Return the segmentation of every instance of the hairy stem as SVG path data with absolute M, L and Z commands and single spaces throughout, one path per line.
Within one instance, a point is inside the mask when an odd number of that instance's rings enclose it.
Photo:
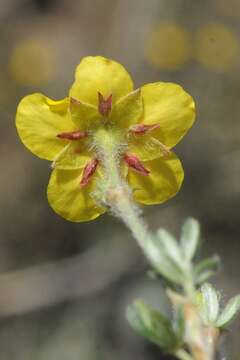
M 120 158 L 124 149 L 119 145 L 118 138 L 122 134 L 106 132 L 102 130 L 95 136 L 96 147 L 103 165 L 104 175 L 103 183 L 101 185 L 101 195 L 104 199 L 104 201 L 111 209 L 113 213 L 121 219 L 130 230 L 140 246 L 141 247 L 145 246 L 152 240 L 152 236 L 142 218 L 140 210 L 134 202 L 132 198 L 132 193 L 121 172 L 125 170 L 120 170 Z

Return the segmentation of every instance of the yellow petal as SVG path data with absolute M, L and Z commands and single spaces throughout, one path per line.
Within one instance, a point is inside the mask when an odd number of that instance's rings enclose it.
M 80 183 L 83 170 L 60 170 L 56 169 L 52 172 L 47 191 L 49 204 L 57 214 L 70 221 L 76 222 L 80 222 L 93 220 L 106 211 L 97 205 L 92 197 L 92 193 L 94 192 L 97 179 L 97 172 L 92 178 L 87 186 L 81 188 Z
M 146 124 L 154 124 L 158 123 L 160 127 L 152 131 L 150 134 L 158 139 L 168 147 L 174 147 L 182 138 L 192 125 L 195 119 L 195 107 L 193 99 L 188 93 L 184 91 L 182 87 L 176 84 L 170 83 L 163 83 L 159 82 L 148 84 L 142 87 L 142 94 L 144 101 L 144 117 L 143 122 Z
M 122 128 L 128 128 L 132 125 L 137 124 L 135 123 L 139 122 L 143 115 L 143 103 L 140 89 L 137 89 L 118 100 L 114 106 L 110 117 L 110 120 L 118 126 Z
M 170 152 L 166 146 L 161 143 L 160 143 L 158 139 L 154 138 L 148 134 L 141 135 L 129 134 L 129 144 L 128 149 L 129 153 L 133 153 L 139 157 L 141 161 L 147 161 L 162 157 L 169 155 Z
M 113 103 L 117 101 L 121 97 L 127 94 L 133 90 L 133 85 L 131 77 L 122 65 L 114 61 L 100 56 L 94 57 L 86 57 L 81 61 L 76 70 L 75 81 L 70 91 L 70 96 L 71 96 L 84 102 L 97 106 L 98 104 L 98 91 L 105 97 L 113 94 Z
M 96 126 L 100 122 L 102 121 L 102 118 L 98 111 L 97 107 L 83 102 L 82 101 L 71 98 L 70 103 L 70 113 L 71 111 L 72 120 L 75 124 L 79 130 L 87 130 L 92 127 Z
M 65 170 L 70 170 L 83 168 L 92 157 L 92 154 L 88 151 L 86 142 L 82 139 L 78 141 L 73 141 L 66 145 L 64 149 L 57 155 L 53 162 L 52 167 L 55 168 Z
M 174 153 L 170 153 L 172 154 L 166 159 L 162 158 L 155 159 L 151 161 L 142 162 L 145 168 L 151 172 L 148 176 L 144 176 L 140 174 L 133 170 L 129 169 L 128 177 L 128 181 L 133 190 L 133 196 L 136 201 L 143 204 L 149 205 L 154 204 L 158 204 L 162 203 L 171 198 L 178 192 L 181 186 L 184 176 L 183 168 L 180 161 Z
M 41 94 L 37 93 L 24 97 L 21 101 L 18 107 L 16 117 L 16 124 L 19 136 L 26 147 L 33 153 L 41 158 L 49 160 L 53 160 L 62 149 L 66 146 L 67 142 L 56 137 L 61 132 L 71 131 L 75 128 L 70 118 L 68 111 L 68 99 L 57 101 L 52 100 Z

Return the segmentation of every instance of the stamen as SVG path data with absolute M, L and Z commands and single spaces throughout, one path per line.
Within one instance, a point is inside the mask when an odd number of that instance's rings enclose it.
M 99 92 L 98 93 L 98 102 L 99 100 L 98 106 L 98 110 L 100 114 L 106 117 L 108 117 L 109 114 L 112 108 L 112 94 L 105 99 L 104 99 L 103 95 Z
M 144 135 L 144 134 L 149 132 L 155 129 L 160 127 L 160 125 L 158 124 L 153 124 L 149 125 L 145 124 L 136 124 L 138 125 L 133 125 L 130 129 L 131 132 L 136 135 Z
M 96 170 L 97 167 L 99 163 L 99 160 L 97 159 L 93 159 L 89 162 L 88 162 L 83 171 L 83 173 L 82 178 L 80 183 L 81 187 L 85 187 L 89 182 L 92 176 Z
M 146 169 L 140 161 L 138 157 L 136 155 L 130 154 L 124 154 L 124 160 L 130 168 L 132 168 L 141 174 L 145 176 L 148 176 L 150 172 L 150 171 Z
M 75 130 L 77 131 L 68 132 L 64 132 L 57 135 L 58 138 L 68 140 L 78 140 L 86 137 L 87 136 L 87 132 L 79 130 Z

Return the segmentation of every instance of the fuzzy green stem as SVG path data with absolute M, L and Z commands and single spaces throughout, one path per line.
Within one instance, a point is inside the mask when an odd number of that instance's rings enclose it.
M 121 133 L 102 129 L 95 135 L 96 147 L 101 159 L 104 171 L 104 179 L 100 187 L 101 195 L 104 201 L 111 209 L 114 214 L 121 218 L 124 223 L 131 231 L 141 248 L 142 248 L 152 240 L 152 234 L 149 232 L 147 227 L 140 215 L 140 211 L 132 199 L 131 190 L 121 174 L 119 160 L 121 157 L 124 150 L 120 142 L 121 140 Z

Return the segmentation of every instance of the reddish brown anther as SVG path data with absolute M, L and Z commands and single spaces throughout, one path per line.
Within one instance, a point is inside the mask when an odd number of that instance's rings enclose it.
M 88 134 L 84 131 L 78 130 L 70 132 L 64 132 L 57 135 L 57 136 L 59 139 L 72 140 L 78 140 L 86 137 L 87 135 Z
M 99 163 L 99 160 L 97 159 L 93 159 L 89 162 L 88 162 L 83 171 L 83 173 L 82 178 L 80 183 L 81 187 L 82 187 L 86 186 L 89 182 L 92 176 L 96 170 L 97 167 Z
M 144 134 L 160 127 L 160 125 L 158 124 L 149 124 L 151 125 L 145 124 L 136 124 L 138 125 L 133 125 L 130 129 L 131 132 L 136 135 L 144 135 Z
M 138 157 L 136 155 L 130 154 L 124 154 L 124 160 L 130 168 L 132 168 L 141 174 L 145 176 L 149 175 L 150 171 L 146 169 L 140 161 Z
M 112 108 L 112 94 L 108 96 L 108 97 L 104 99 L 103 95 L 99 92 L 98 93 L 98 107 L 99 113 L 103 116 L 107 117 L 109 114 Z

